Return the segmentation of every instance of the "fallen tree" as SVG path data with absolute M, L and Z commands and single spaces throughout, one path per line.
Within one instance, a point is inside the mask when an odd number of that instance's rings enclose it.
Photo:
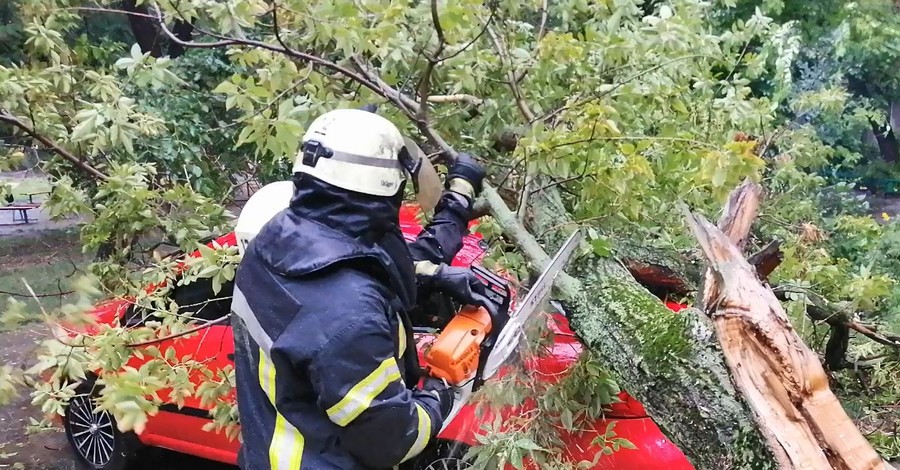
M 570 271 L 575 277 L 565 277 L 557 284 L 568 308 L 572 326 L 586 346 L 598 353 L 623 387 L 642 403 L 667 436 L 681 448 L 697 468 L 764 468 L 771 459 L 739 395 L 733 387 L 718 347 L 712 339 L 712 328 L 707 319 L 696 310 L 683 311 L 677 314 L 668 309 L 615 259 L 589 256 L 578 260 Z M 562 230 L 547 233 L 547 229 L 559 226 L 568 216 L 556 192 L 550 190 L 537 194 L 532 200 L 532 233 L 546 233 L 545 245 L 551 249 L 564 240 L 566 233 Z M 486 195 L 496 219 L 538 267 L 549 260 L 525 228 L 517 224 L 513 214 L 490 189 Z

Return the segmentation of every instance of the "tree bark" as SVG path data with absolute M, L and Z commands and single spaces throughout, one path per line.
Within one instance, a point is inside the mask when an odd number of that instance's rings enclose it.
M 627 269 L 614 259 L 589 256 L 572 262 L 574 278 L 562 274 L 556 283 L 573 327 L 583 344 L 600 355 L 623 389 L 640 401 L 663 431 L 685 454 L 698 469 L 748 468 L 766 468 L 772 459 L 746 407 L 732 385 L 708 319 L 693 309 L 674 313 L 634 279 Z M 572 221 L 553 188 L 534 193 L 531 202 L 531 233 L 543 233 L 548 250 L 559 245 L 567 235 L 559 227 L 561 221 Z M 546 255 L 530 234 L 515 224 L 515 215 L 508 209 L 496 205 L 503 200 L 490 203 L 498 222 L 539 269 L 547 262 Z M 487 197 L 497 196 L 488 191 Z
M 187 42 L 192 42 L 194 26 L 190 23 L 180 20 L 176 20 L 172 30 L 175 36 L 182 41 Z M 168 55 L 173 59 L 182 56 L 186 49 L 179 43 L 171 40 L 168 47 Z
M 773 240 L 761 250 L 748 258 L 748 262 L 755 268 L 758 277 L 764 282 L 768 282 L 768 277 L 783 260 L 784 256 L 780 248 L 781 242 L 777 240 Z
M 893 130 L 879 125 L 873 122 L 871 125 L 883 160 L 887 162 L 894 163 L 900 161 L 900 146 Z
M 162 57 L 161 42 L 162 36 L 153 19 L 148 17 L 148 9 L 146 4 L 138 5 L 136 0 L 123 0 L 123 8 L 127 11 L 133 13 L 137 13 L 137 15 L 127 15 L 134 36 L 143 53 L 150 52 L 151 56 L 156 57 Z
M 886 465 L 861 434 L 828 387 L 828 380 L 817 355 L 806 346 L 794 330 L 775 294 L 758 280 L 755 268 L 745 260 L 738 246 L 746 237 L 758 207 L 760 190 L 756 185 L 746 184 L 741 186 L 732 199 L 738 204 L 728 206 L 720 230 L 699 215 L 687 212 L 688 222 L 710 264 L 703 292 L 706 311 L 711 315 L 716 334 L 735 383 L 753 410 L 757 425 L 780 469 L 885 469 Z

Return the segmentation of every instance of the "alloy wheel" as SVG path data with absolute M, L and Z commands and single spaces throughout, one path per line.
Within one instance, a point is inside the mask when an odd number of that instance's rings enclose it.
M 115 446 L 115 431 L 112 416 L 106 411 L 95 412 L 93 402 L 89 396 L 81 395 L 71 399 L 67 410 L 69 431 L 76 451 L 86 462 L 97 468 L 102 468 L 108 464 L 112 458 Z
M 441 458 L 441 459 L 434 461 L 427 466 L 425 470 L 467 470 L 473 467 L 463 460 L 456 458 Z

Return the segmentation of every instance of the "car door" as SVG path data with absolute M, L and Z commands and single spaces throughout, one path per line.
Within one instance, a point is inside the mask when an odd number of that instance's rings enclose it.
M 170 295 L 179 306 L 179 315 L 190 315 L 192 327 L 200 328 L 194 335 L 164 341 L 158 345 L 163 355 L 171 347 L 178 362 L 185 363 L 198 363 L 187 376 L 194 388 L 194 394 L 184 397 L 182 406 L 176 405 L 170 394 L 171 390 L 164 391 L 159 397 L 167 402 L 161 408 L 152 430 L 160 436 L 162 446 L 217 460 L 230 461 L 229 455 L 237 451 L 238 440 L 229 440 L 224 433 L 204 430 L 204 426 L 211 422 L 210 411 L 216 403 L 204 403 L 196 392 L 207 383 L 224 381 L 228 372 L 233 370 L 234 343 L 230 325 L 226 317 L 230 311 L 233 282 L 226 282 L 219 293 L 213 292 L 211 279 L 200 279 L 188 284 L 176 286 Z M 235 401 L 235 392 L 233 388 L 224 386 L 231 391 L 219 399 L 232 405 Z

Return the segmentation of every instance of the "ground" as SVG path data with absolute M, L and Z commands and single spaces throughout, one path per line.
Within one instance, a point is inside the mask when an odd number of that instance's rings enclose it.
M 37 222 L 26 225 L 9 225 L 11 214 L 0 213 L 0 309 L 4 308 L 8 296 L 13 295 L 19 300 L 28 303 L 27 311 L 38 316 L 41 307 L 30 295 L 23 278 L 40 298 L 40 303 L 47 308 L 65 301 L 71 280 L 89 261 L 89 256 L 81 253 L 77 229 L 78 219 L 50 221 L 45 212 L 36 209 Z M 40 411 L 30 405 L 30 398 L 26 392 L 8 405 L 0 408 L 0 470 L 12 469 L 31 470 L 77 470 L 75 461 L 62 431 L 58 429 L 33 430 L 30 425 L 32 419 L 41 420 Z M 38 341 L 48 334 L 46 327 L 37 320 L 10 331 L 5 331 L 0 327 L 0 363 L 20 367 L 28 366 Z M 149 449 L 140 453 L 129 470 L 235 470 L 231 467 L 158 449 Z M 0 183 L 13 180 L 19 184 L 14 191 L 17 201 L 27 200 L 27 194 L 48 189 L 46 180 L 30 172 L 0 173 Z M 869 198 L 873 216 L 881 221 L 883 212 L 892 218 L 900 214 L 900 199 Z M 34 197 L 35 202 L 42 201 L 46 194 Z M 230 207 L 235 214 L 239 212 L 239 207 Z

